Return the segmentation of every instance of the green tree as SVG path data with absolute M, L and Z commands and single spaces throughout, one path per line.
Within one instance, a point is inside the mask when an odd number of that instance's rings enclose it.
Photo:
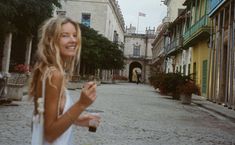
M 9 31 L 14 32 L 16 31 L 28 34 L 33 33 L 37 31 L 39 25 L 46 19 L 52 16 L 53 11 L 55 7 L 59 7 L 61 6 L 59 2 L 59 0 L 1 0 L 0 3 L 0 17 L 1 21 L 0 26 L 1 34 L 9 32 Z
M 2 55 L 3 53 L 3 49 L 6 51 L 7 50 L 11 48 L 3 48 L 3 47 L 4 43 L 8 44 L 12 42 L 12 51 L 14 51 L 15 52 L 11 54 L 11 58 L 14 58 L 13 62 L 14 61 L 18 61 L 23 59 L 24 57 L 25 48 L 27 44 L 32 42 L 34 37 L 36 41 L 37 38 L 32 36 L 37 36 L 37 34 L 38 26 L 46 19 L 52 16 L 53 10 L 56 7 L 60 7 L 60 5 L 59 0 L 1 0 L 0 3 L 0 17 L 1 21 L 0 26 L 0 51 Z M 14 38 L 13 36 L 13 43 L 11 37 L 13 34 Z M 19 52 L 21 53 L 16 53 Z M 0 58 L 1 60 L 1 55 Z
M 81 68 L 82 74 L 95 74 L 95 71 L 98 69 L 102 70 L 103 69 L 109 70 L 114 69 L 122 69 L 124 65 L 124 59 L 123 52 L 119 49 L 119 45 L 112 42 L 105 37 L 100 34 L 98 34 L 98 32 L 91 28 L 89 28 L 83 25 L 80 25 L 82 33 L 82 43 L 81 64 Z
M 55 7 L 55 6 L 60 7 L 60 2 L 59 4 L 58 0 L 20 0 L 17 6 L 16 7 L 18 13 L 13 21 L 13 22 L 20 31 L 26 34 L 34 34 L 37 32 L 38 28 L 39 25 L 46 19 L 52 16 L 53 11 Z

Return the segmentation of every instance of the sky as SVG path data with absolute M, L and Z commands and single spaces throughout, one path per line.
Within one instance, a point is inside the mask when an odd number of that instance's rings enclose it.
M 153 27 L 157 28 L 157 26 L 161 24 L 162 20 L 166 15 L 167 8 L 166 5 L 163 4 L 162 0 L 117 0 L 122 12 L 124 19 L 125 23 L 125 27 L 130 27 L 130 23 L 131 24 L 137 28 L 138 20 L 138 16 L 139 12 L 146 14 L 146 16 L 145 17 L 139 16 L 139 20 L 138 33 L 145 33 L 146 26 L 147 27 L 151 27 L 149 28 L 153 29 Z

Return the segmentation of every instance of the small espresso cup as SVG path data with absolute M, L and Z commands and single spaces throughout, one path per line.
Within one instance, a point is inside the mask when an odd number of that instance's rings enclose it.
M 98 125 L 98 121 L 96 120 L 90 120 L 89 123 L 89 131 L 92 132 L 96 132 Z
M 96 132 L 99 122 L 98 124 L 98 120 L 93 119 L 89 121 L 89 131 L 92 132 Z
M 99 121 L 97 119 L 93 119 L 89 121 L 89 130 L 90 132 L 96 132 L 97 128 L 99 124 Z M 96 114 L 93 115 L 96 115 L 97 117 L 100 118 L 99 114 L 96 113 Z M 93 113 L 92 113 L 93 114 Z

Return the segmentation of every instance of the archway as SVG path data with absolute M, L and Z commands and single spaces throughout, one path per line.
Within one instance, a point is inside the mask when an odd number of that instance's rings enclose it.
M 133 82 L 132 78 L 133 72 L 134 69 L 139 70 L 142 74 L 142 65 L 138 62 L 134 61 L 136 62 L 132 62 L 129 67 L 129 81 L 132 82 Z

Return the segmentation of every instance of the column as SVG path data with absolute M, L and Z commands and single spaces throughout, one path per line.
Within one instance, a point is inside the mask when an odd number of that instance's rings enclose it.
M 6 38 L 5 40 L 3 53 L 2 64 L 2 72 L 5 73 L 9 73 L 10 57 L 11 51 L 12 37 L 12 33 L 8 33 L 5 38 Z
M 32 44 L 32 36 L 28 36 L 30 37 L 27 37 L 26 44 L 26 52 L 25 61 L 25 65 L 28 65 L 29 67 L 30 63 L 31 56 Z

